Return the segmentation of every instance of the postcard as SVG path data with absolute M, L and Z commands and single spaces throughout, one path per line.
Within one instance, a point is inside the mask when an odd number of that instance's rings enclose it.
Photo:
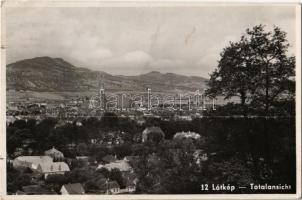
M 1 156 L 0 164 L 1 174 L 1 195 L 3 199 L 228 199 L 298 199 L 301 193 L 301 6 L 297 4 L 256 3 L 252 4 L 237 3 L 165 2 L 43 1 L 2 1 L 1 16 Z

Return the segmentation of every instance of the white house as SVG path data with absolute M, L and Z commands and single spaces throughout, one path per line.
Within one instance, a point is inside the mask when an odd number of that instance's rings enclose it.
M 193 132 L 189 131 L 187 132 L 181 131 L 183 132 L 178 132 L 174 135 L 173 139 L 187 139 L 185 138 L 199 139 L 201 137 L 200 134 Z
M 64 162 L 54 162 L 50 163 L 42 163 L 38 165 L 37 171 L 43 174 L 45 178 L 46 179 L 48 175 L 57 174 L 62 174 L 62 176 L 66 172 L 70 171 L 70 169 L 68 165 Z
M 122 172 L 129 172 L 133 170 L 131 166 L 129 165 L 128 161 L 127 161 L 123 159 L 124 160 L 117 160 L 114 162 L 109 163 L 107 164 L 103 164 L 105 165 L 100 164 L 97 169 L 104 168 L 108 169 L 110 171 L 115 168 L 119 169 Z
M 128 191 L 125 191 L 131 193 L 136 191 L 136 187 L 138 180 L 137 176 L 133 173 L 128 174 L 125 178 L 126 178 L 126 190 Z
M 105 191 L 106 194 L 118 194 L 122 191 L 120 191 L 120 187 L 118 183 L 115 181 L 109 181 L 107 180 L 104 184 L 100 186 L 100 189 L 104 191 Z
M 15 168 L 20 167 L 28 167 L 32 169 L 33 170 L 37 170 L 38 166 L 43 163 L 44 164 L 48 164 L 53 163 L 53 159 L 49 156 L 19 156 L 13 160 L 13 165 Z

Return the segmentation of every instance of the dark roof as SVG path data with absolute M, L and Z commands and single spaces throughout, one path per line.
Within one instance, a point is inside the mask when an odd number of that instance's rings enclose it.
M 100 185 L 101 185 L 105 184 L 107 179 L 105 178 L 101 178 L 97 180 L 97 184 Z
M 23 190 L 25 194 L 38 194 L 36 195 L 41 194 L 57 194 L 53 191 L 51 191 L 38 185 L 31 185 L 27 186 L 23 186 L 22 189 Z
M 69 194 L 83 194 L 85 193 L 84 189 L 80 183 L 75 183 L 71 184 L 67 184 L 63 185 Z
M 137 175 L 133 173 L 128 174 L 125 178 L 126 178 L 126 185 L 127 187 L 131 186 L 135 186 L 137 181 Z
M 116 161 L 118 159 L 114 158 L 116 157 L 111 155 L 107 155 L 103 157 L 102 160 L 109 163 L 112 162 Z
M 125 156 L 125 159 L 129 161 L 130 162 L 132 162 L 138 159 L 140 157 L 136 156 Z

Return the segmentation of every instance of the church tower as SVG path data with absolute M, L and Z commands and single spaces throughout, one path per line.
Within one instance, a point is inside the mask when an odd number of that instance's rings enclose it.
M 99 107 L 101 110 L 105 110 L 106 108 L 105 104 L 106 106 L 105 90 L 104 85 L 102 81 L 103 81 L 103 76 L 99 76 L 98 81 L 99 95 L 98 93 L 99 99 L 98 97 L 99 101 Z

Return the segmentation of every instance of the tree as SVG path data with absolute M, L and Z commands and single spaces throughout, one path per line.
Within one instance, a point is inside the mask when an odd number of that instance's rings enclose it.
M 99 186 L 95 180 L 87 180 L 89 181 L 85 182 L 84 186 L 86 193 L 95 193 L 95 191 L 99 190 Z
M 13 127 L 7 127 L 7 150 L 8 154 L 13 154 L 16 148 L 21 146 L 22 142 L 22 138 L 17 134 L 15 133 L 19 130 L 17 128 Z
M 41 153 L 46 150 L 51 145 L 49 144 L 50 142 L 48 139 L 48 137 L 53 130 L 57 122 L 57 120 L 53 118 L 49 118 L 42 120 L 41 123 L 37 124 L 36 128 L 35 137 L 36 141 L 37 139 L 36 150 Z
M 88 152 L 88 148 L 86 144 L 85 143 L 81 143 L 77 145 L 76 150 L 78 155 L 81 156 L 86 156 Z
M 66 173 L 65 175 L 68 181 L 68 182 L 73 183 L 78 183 L 76 182 L 83 183 L 95 177 L 94 171 L 91 170 L 87 168 L 76 168 L 71 171 Z
M 118 182 L 118 183 L 123 189 L 125 186 L 125 182 L 123 178 L 122 174 L 120 170 L 116 168 L 115 168 L 111 170 L 109 174 L 109 178 L 110 180 L 114 180 Z
M 55 146 L 60 149 L 64 149 L 64 150 L 66 149 L 66 145 L 68 142 L 67 138 L 66 138 L 62 132 L 59 131 L 61 130 L 55 130 L 51 132 L 48 137 L 49 144 L 48 148 L 54 147 Z
M 59 174 L 55 174 L 47 176 L 47 179 L 45 180 L 45 184 L 51 188 L 52 189 L 53 189 L 58 193 L 59 193 L 62 186 L 63 185 L 67 183 L 68 183 L 68 179 L 63 175 Z
M 126 144 L 122 144 L 114 146 L 114 150 L 113 148 L 115 155 L 117 155 L 118 158 L 123 158 L 123 157 L 131 155 L 132 151 L 132 148 L 131 143 L 124 143 Z
M 255 27 L 252 29 L 247 29 L 247 36 L 246 40 L 248 41 L 250 54 L 253 54 L 252 60 L 254 64 L 253 64 L 257 69 L 257 74 L 254 78 L 254 82 L 256 86 L 253 92 L 254 98 L 253 100 L 260 104 L 264 105 L 266 115 L 268 115 L 269 110 L 273 103 L 284 94 L 286 97 L 292 95 L 294 92 L 294 85 L 292 79 L 295 74 L 294 70 L 295 64 L 295 57 L 288 57 L 287 53 L 289 45 L 286 39 L 286 33 L 278 27 L 274 27 L 273 32 L 265 32 L 263 24 Z
M 217 68 L 210 76 L 210 80 L 208 84 L 210 88 L 206 91 L 206 95 L 213 97 L 220 95 L 224 95 L 225 99 L 229 99 L 235 96 L 239 97 L 241 101 L 241 105 L 245 105 L 252 86 L 250 82 L 250 77 L 253 71 L 252 69 L 253 67 L 250 62 L 247 58 L 247 51 L 246 53 L 247 46 L 244 35 L 239 42 L 230 42 L 229 46 L 223 49 L 222 53 L 220 54 L 221 58 L 218 64 Z
M 16 127 L 19 129 L 27 128 L 26 127 L 26 121 L 24 120 L 16 120 L 13 124 L 13 125 L 11 126 Z
M 225 161 L 215 162 L 211 162 L 209 166 L 208 167 L 208 176 L 210 180 L 215 180 L 215 182 L 219 183 L 222 181 L 225 183 L 233 184 L 238 185 L 249 185 L 249 184 L 254 182 L 253 177 L 251 170 L 247 167 L 245 165 L 242 161 L 235 156 Z
M 48 178 L 45 181 L 46 184 L 58 184 L 62 185 L 68 183 L 68 182 L 67 178 L 63 175 L 59 174 L 52 174 L 46 177 Z
M 108 169 L 103 167 L 99 169 L 98 168 L 96 172 L 103 175 L 105 178 L 109 178 L 110 173 Z
M 259 25 L 247 30 L 238 42 L 230 42 L 229 46 L 223 49 L 218 66 L 211 75 L 209 83 L 208 82 L 209 88 L 206 92 L 207 96 L 215 97 L 219 95 L 223 95 L 227 99 L 235 96 L 239 96 L 241 100 L 241 105 L 245 105 L 248 102 L 256 103 L 256 106 L 263 105 L 267 116 L 269 109 L 277 99 L 283 96 L 281 95 L 292 96 L 294 85 L 292 79 L 294 75 L 295 57 L 287 57 L 287 53 L 289 45 L 286 39 L 286 33 L 277 27 L 274 27 L 273 31 L 266 32 L 263 25 Z
M 101 121 L 105 127 L 113 128 L 117 126 L 119 121 L 118 117 L 115 113 L 109 112 L 105 112 L 101 119 Z
M 30 185 L 31 183 L 31 178 L 29 174 L 24 173 L 17 171 L 19 170 L 14 169 L 12 165 L 9 163 L 7 163 L 7 191 L 10 193 L 14 193 L 18 190 L 21 190 L 22 188 L 22 186 Z

